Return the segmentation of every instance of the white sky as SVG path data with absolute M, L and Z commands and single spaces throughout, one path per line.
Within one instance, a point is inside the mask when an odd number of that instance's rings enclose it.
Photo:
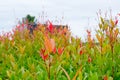
M 11 30 L 15 23 L 17 18 L 20 19 L 28 14 L 30 14 L 34 16 L 36 16 L 36 18 L 39 18 L 40 15 L 41 17 L 43 10 L 44 12 L 45 19 L 49 19 L 50 20 L 54 22 L 52 23 L 59 24 L 68 24 L 70 27 L 73 34 L 83 38 L 87 35 L 86 34 L 85 30 L 88 29 L 94 30 L 97 24 L 97 21 L 95 20 L 97 17 L 96 12 L 98 12 L 100 8 L 104 14 L 107 10 L 109 14 L 110 9 L 112 9 L 113 16 L 120 12 L 120 0 L 0 0 L 0 31 L 5 30 L 3 31 L 7 31 Z M 44 20 L 40 18 L 39 21 Z M 55 21 L 58 20 L 59 22 Z M 63 19 L 61 18 L 64 17 Z M 93 33 L 94 35 L 94 32 Z

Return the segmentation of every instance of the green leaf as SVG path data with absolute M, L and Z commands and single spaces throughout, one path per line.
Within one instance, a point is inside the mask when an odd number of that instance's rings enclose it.
M 70 80 L 70 77 L 66 70 L 62 67 L 61 68 L 65 74 L 68 80 Z
M 103 24 L 104 24 L 104 20 L 101 16 L 100 19 L 102 23 Z
M 90 78 L 89 76 L 88 80 L 98 80 L 98 76 L 96 71 L 95 73 L 90 72 Z
M 0 80 L 2 80 L 2 78 L 0 78 Z

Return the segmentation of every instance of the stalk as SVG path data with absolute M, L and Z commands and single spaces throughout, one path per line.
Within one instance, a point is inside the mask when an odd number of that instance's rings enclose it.
M 114 47 L 113 44 L 111 44 L 111 48 L 112 54 L 112 61 L 114 65 Z M 114 79 L 114 66 L 113 64 L 112 67 L 112 76 Z
M 110 43 L 112 55 L 112 76 L 114 80 L 114 64 L 113 66 L 114 62 L 114 40 L 113 33 L 113 29 L 111 29 L 110 37 L 109 40 L 110 38 Z
M 48 79 L 50 80 L 50 67 L 51 65 L 50 60 L 50 56 L 49 54 L 49 59 L 48 70 Z

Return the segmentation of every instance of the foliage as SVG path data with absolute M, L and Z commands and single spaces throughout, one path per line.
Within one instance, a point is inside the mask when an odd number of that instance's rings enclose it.
M 70 31 L 65 27 L 56 28 L 52 26 L 52 23 L 46 27 L 47 26 L 41 25 L 37 26 L 37 27 L 33 32 L 33 34 L 29 34 L 29 30 L 22 28 L 24 26 L 17 26 L 13 31 L 13 35 L 11 32 L 7 33 L 4 33 L 3 36 L 0 36 L 0 80 L 6 80 L 4 79 L 15 80 L 20 80 L 18 79 L 27 80 L 114 80 L 119 80 L 120 78 L 120 47 L 119 30 L 117 27 L 117 20 L 114 21 L 111 17 L 106 23 L 106 20 L 100 16 L 99 30 L 97 30 L 96 35 L 96 41 L 91 37 L 91 33 L 88 29 L 87 32 L 87 39 L 86 43 L 83 43 L 80 38 L 76 38 L 72 37 Z

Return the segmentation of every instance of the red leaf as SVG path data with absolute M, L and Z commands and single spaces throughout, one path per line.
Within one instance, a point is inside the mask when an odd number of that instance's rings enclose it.
M 54 55 L 56 52 L 56 48 L 54 48 L 53 51 Z
M 63 52 L 64 48 L 58 48 L 58 53 L 60 56 Z
M 88 37 L 91 37 L 91 31 L 87 30 L 87 33 Z
M 120 12 L 118 15 L 120 16 Z
M 80 47 L 82 47 L 82 42 L 80 42 Z
M 41 53 L 40 55 L 44 61 L 45 60 L 48 58 L 48 54 L 45 55 Z
M 44 54 L 45 53 L 45 49 L 41 49 L 41 53 Z
M 117 25 L 118 21 L 117 19 L 115 22 L 115 25 Z
M 48 28 L 50 32 L 53 32 L 53 26 L 51 22 L 49 20 L 48 23 Z
M 41 49 L 40 54 L 40 55 L 43 60 L 46 60 L 48 58 L 48 54 L 45 55 L 44 52 L 45 54 L 45 49 Z
M 104 80 L 108 80 L 108 77 L 106 76 L 104 76 Z
M 80 55 L 84 54 L 83 53 L 82 49 L 81 51 L 80 49 Z
M 88 61 L 90 64 L 92 60 L 91 57 L 88 57 Z
M 44 55 L 43 61 L 44 59 L 45 61 L 48 57 L 48 54 Z

